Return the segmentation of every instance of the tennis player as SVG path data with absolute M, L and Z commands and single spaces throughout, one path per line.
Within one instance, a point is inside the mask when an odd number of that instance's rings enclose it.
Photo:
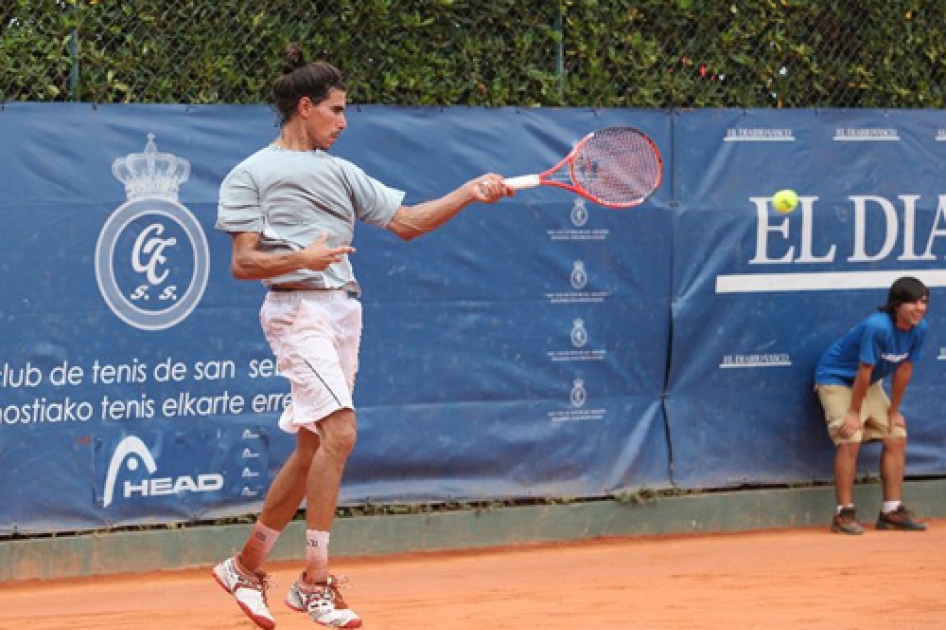
M 273 98 L 280 126 L 278 138 L 234 167 L 221 185 L 216 228 L 232 235 L 232 272 L 237 279 L 261 281 L 269 290 L 260 311 L 261 325 L 283 375 L 291 381 L 291 402 L 279 419 L 280 428 L 296 436 L 295 448 L 269 487 L 262 510 L 241 552 L 213 568 L 215 579 L 260 628 L 275 628 L 275 620 L 267 604 L 267 577 L 262 567 L 279 535 L 306 500 L 305 567 L 290 588 L 284 602 L 324 627 L 359 628 L 363 621 L 346 603 L 337 588 L 346 580 L 329 571 L 329 542 L 344 467 L 356 440 L 356 419 L 353 395 L 362 325 L 360 290 L 350 260 L 355 222 L 359 221 L 392 231 L 406 241 L 441 227 L 472 202 L 493 203 L 513 194 L 499 175 L 487 172 L 439 198 L 411 206 L 403 205 L 405 193 L 375 180 L 354 164 L 327 153 L 346 128 L 346 89 L 341 72 L 325 62 L 306 62 L 300 46 L 290 45 L 285 52 L 282 76 L 274 83 Z
M 816 368 L 816 389 L 825 412 L 829 434 L 836 446 L 834 467 L 837 506 L 831 529 L 838 533 L 858 535 L 864 531 L 858 522 L 853 497 L 858 452 L 863 442 L 882 441 L 882 450 L 880 465 L 884 501 L 876 525 L 877 529 L 921 531 L 926 529 L 902 503 L 902 494 L 907 436 L 906 421 L 899 409 L 912 376 L 914 362 L 920 357 L 928 326 L 925 316 L 929 306 L 929 291 L 921 281 L 911 277 L 904 277 L 895 281 L 889 289 L 886 302 L 876 312 L 857 324 L 825 351 Z M 891 375 L 891 395 L 889 399 L 883 387 L 883 379 Z

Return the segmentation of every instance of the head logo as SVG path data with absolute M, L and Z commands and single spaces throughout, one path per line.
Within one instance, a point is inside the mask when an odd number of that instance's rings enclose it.
M 209 270 L 209 249 L 203 229 L 192 213 L 178 202 L 178 189 L 190 176 L 190 162 L 157 150 L 153 134 L 149 134 L 144 153 L 132 154 L 113 161 L 112 174 L 125 185 L 128 201 L 111 214 L 99 236 L 95 254 L 95 273 L 101 294 L 112 311 L 127 324 L 141 330 L 156 331 L 172 327 L 187 317 L 198 304 L 206 287 Z
M 175 478 L 167 477 L 154 477 L 158 467 L 153 455 L 141 439 L 135 436 L 127 436 L 117 446 L 109 462 L 103 493 L 103 508 L 106 508 L 114 502 L 119 476 L 125 470 L 132 473 L 136 473 L 142 463 L 145 467 L 147 475 L 137 475 L 138 481 L 125 480 L 120 487 L 120 496 L 125 499 L 135 496 L 150 497 L 174 495 L 186 492 L 213 492 L 222 489 L 224 484 L 223 475 L 215 473 L 198 475 L 194 477 L 184 475 Z
M 113 501 L 115 484 L 122 465 L 127 462 L 128 471 L 137 471 L 140 462 L 146 466 L 149 475 L 153 474 L 157 469 L 156 463 L 151 453 L 140 439 L 134 436 L 128 436 L 122 440 L 113 454 L 109 464 L 103 495 L 103 507 L 108 507 Z

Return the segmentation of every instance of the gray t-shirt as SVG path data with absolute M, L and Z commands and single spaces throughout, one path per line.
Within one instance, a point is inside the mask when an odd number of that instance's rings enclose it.
M 216 229 L 229 233 L 252 232 L 261 234 L 260 249 L 269 252 L 285 252 L 302 249 L 325 232 L 330 246 L 350 245 L 353 241 L 356 219 L 385 229 L 403 201 L 405 192 L 387 186 L 369 176 L 353 163 L 320 151 L 292 151 L 269 145 L 245 159 L 230 172 L 221 184 Z M 302 270 L 263 281 L 264 285 L 302 282 L 315 288 L 359 290 L 349 259 L 345 257 L 322 272 Z

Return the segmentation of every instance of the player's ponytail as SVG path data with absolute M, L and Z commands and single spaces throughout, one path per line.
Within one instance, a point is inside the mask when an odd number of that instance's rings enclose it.
M 305 56 L 301 47 L 297 44 L 288 44 L 284 50 L 283 55 L 282 75 L 290 74 L 298 68 L 304 66 L 305 62 Z
M 326 62 L 307 62 L 302 48 L 297 44 L 289 44 L 283 51 L 282 74 L 275 82 L 273 88 L 273 104 L 280 128 L 291 120 L 301 99 L 307 96 L 315 105 L 325 100 L 332 89 L 346 91 L 343 75 L 338 69 Z

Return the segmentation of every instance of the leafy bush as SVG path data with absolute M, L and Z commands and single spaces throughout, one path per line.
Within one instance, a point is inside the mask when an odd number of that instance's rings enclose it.
M 259 103 L 268 101 L 269 88 L 279 69 L 281 48 L 288 42 L 301 42 L 311 57 L 327 59 L 347 72 L 351 102 L 410 105 L 621 107 L 944 107 L 946 4 L 911 0 L 761 0 L 752 3 L 715 0 L 329 0 L 263 0 L 254 4 L 243 0 L 6 0 L 0 7 L 0 100 L 190 103 Z

